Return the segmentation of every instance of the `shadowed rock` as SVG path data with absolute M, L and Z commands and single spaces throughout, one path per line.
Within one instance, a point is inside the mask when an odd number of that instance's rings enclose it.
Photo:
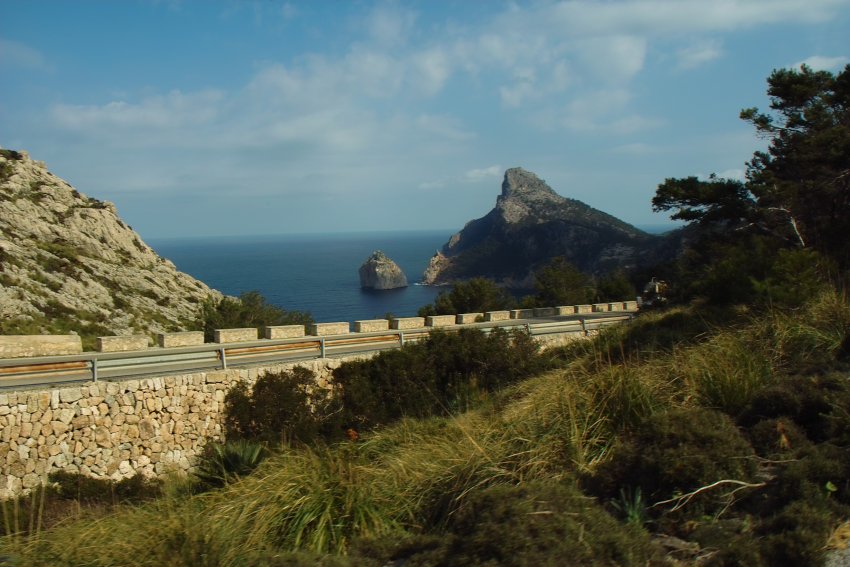
M 359 274 L 361 287 L 365 289 L 383 290 L 407 287 L 408 285 L 407 278 L 399 266 L 381 251 L 376 251 L 359 267 Z

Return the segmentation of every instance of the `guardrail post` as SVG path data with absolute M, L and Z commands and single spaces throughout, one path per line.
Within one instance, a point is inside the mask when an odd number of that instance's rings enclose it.
M 404 347 L 405 345 L 405 343 L 404 332 L 400 330 L 399 335 L 400 347 Z
M 320 338 L 320 357 L 325 359 L 326 355 L 326 351 L 325 338 L 321 337 L 323 338 Z
M 581 325 L 584 336 L 588 336 L 588 332 L 586 324 L 586 319 L 584 318 L 580 318 Z
M 98 382 L 98 359 L 94 357 L 91 361 L 92 365 L 91 369 L 92 373 L 92 378 L 94 382 Z
M 220 355 L 220 357 L 222 365 L 222 369 L 225 370 L 227 369 L 226 353 L 226 349 L 225 348 L 221 348 L 219 349 Z

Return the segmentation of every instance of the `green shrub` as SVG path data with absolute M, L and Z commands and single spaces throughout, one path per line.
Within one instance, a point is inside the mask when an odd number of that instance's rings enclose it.
M 614 498 L 621 487 L 628 486 L 639 488 L 649 501 L 655 503 L 689 493 L 720 480 L 729 479 L 752 483 L 756 472 L 753 450 L 728 416 L 715 410 L 701 408 L 673 409 L 654 415 L 638 430 L 616 448 L 609 460 L 600 465 L 586 484 L 594 493 L 607 498 Z M 696 517 L 722 509 L 730 501 L 722 496 L 735 486 L 721 486 L 715 490 L 705 492 L 690 500 L 679 516 Z M 674 507 L 673 503 L 655 509 L 656 514 Z
M 819 565 L 823 564 L 824 545 L 835 523 L 835 518 L 829 514 L 825 514 L 822 508 L 813 506 L 805 502 L 795 502 L 785 508 L 765 524 L 761 530 L 763 537 L 760 547 L 767 564 L 772 565 Z
M 328 393 L 317 386 L 315 374 L 311 370 L 301 367 L 296 367 L 291 370 L 265 374 L 258 378 L 251 390 L 241 381 L 229 391 L 225 399 L 225 427 L 228 438 L 266 441 L 274 444 L 283 443 L 308 443 L 316 439 L 320 433 L 325 433 L 326 417 L 330 415 Z
M 534 305 L 542 307 L 583 304 L 589 303 L 597 296 L 592 279 L 567 261 L 564 257 L 555 257 L 545 266 L 534 272 Z
M 796 376 L 784 377 L 775 384 L 756 393 L 740 417 L 739 422 L 746 426 L 754 424 L 763 419 L 780 418 L 784 417 L 791 420 L 804 431 L 805 435 L 814 442 L 818 442 L 835 439 L 839 442 L 850 441 L 850 415 L 847 410 L 850 406 L 850 384 L 843 373 L 832 373 L 818 376 Z
M 252 472 L 269 454 L 267 448 L 262 444 L 241 439 L 224 443 L 208 443 L 205 448 L 194 473 L 200 484 L 200 489 L 216 488 L 224 485 Z
M 161 494 L 161 482 L 155 479 L 148 479 L 139 475 L 117 481 L 111 479 L 95 478 L 80 474 L 59 470 L 48 474 L 48 480 L 56 485 L 57 494 L 60 498 L 74 500 L 82 503 L 101 504 L 137 503 L 156 498 Z
M 638 528 L 620 524 L 599 506 L 570 485 L 551 481 L 534 481 L 519 486 L 499 485 L 470 494 L 466 506 L 459 511 L 442 546 L 425 553 L 430 565 L 493 565 L 516 566 L 545 565 L 574 566 L 599 565 L 646 565 L 659 560 L 652 548 L 647 533 Z M 422 565 L 415 555 L 407 560 L 409 565 Z
M 419 316 L 471 313 L 510 309 L 515 305 L 515 300 L 506 290 L 487 278 L 473 278 L 469 280 L 454 284 L 451 290 L 441 292 L 437 297 L 434 304 L 422 307 L 418 312 Z
M 209 298 L 202 303 L 197 317 L 193 324 L 194 328 L 200 328 L 204 330 L 206 342 L 211 342 L 214 338 L 214 331 L 218 329 L 256 327 L 295 324 L 308 325 L 314 322 L 309 313 L 294 311 L 288 311 L 267 303 L 264 297 L 258 291 L 250 291 L 241 294 L 239 298 L 225 297 L 219 299 Z
M 369 360 L 346 362 L 334 371 L 333 380 L 339 392 L 345 426 L 357 429 L 370 428 L 406 417 L 424 417 L 432 415 L 445 415 L 463 411 L 473 406 L 488 393 L 541 371 L 546 365 L 545 358 L 538 353 L 539 347 L 528 334 L 516 331 L 508 332 L 497 328 L 488 334 L 474 329 L 463 329 L 456 333 L 432 332 L 426 340 L 394 351 L 384 352 Z

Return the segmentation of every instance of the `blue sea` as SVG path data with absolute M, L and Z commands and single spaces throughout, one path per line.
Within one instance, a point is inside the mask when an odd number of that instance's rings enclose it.
M 226 294 L 236 296 L 246 291 L 257 290 L 272 304 L 287 310 L 308 311 L 317 322 L 351 321 L 384 317 L 388 312 L 399 317 L 415 315 L 419 307 L 432 302 L 442 288 L 417 285 L 431 257 L 451 236 L 451 231 L 417 231 L 413 232 L 368 232 L 352 233 L 192 238 L 151 240 L 149 244 L 162 256 L 169 259 L 181 270 Z M 374 250 L 382 250 L 401 267 L 411 285 L 403 289 L 380 291 L 368 291 L 360 289 L 358 269 Z

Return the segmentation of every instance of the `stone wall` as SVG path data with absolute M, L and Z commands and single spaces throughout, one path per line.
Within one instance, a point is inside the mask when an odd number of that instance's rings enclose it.
M 173 471 L 188 471 L 208 440 L 222 439 L 223 401 L 228 390 L 235 384 L 243 381 L 252 384 L 264 373 L 304 366 L 316 372 L 319 387 L 327 387 L 331 371 L 340 365 L 343 359 L 319 359 L 312 361 L 251 368 L 219 370 L 137 380 L 103 381 L 53 389 L 6 391 L 0 392 L 0 500 L 37 486 L 50 472 L 61 469 L 100 478 L 122 479 L 135 475 L 156 476 Z

